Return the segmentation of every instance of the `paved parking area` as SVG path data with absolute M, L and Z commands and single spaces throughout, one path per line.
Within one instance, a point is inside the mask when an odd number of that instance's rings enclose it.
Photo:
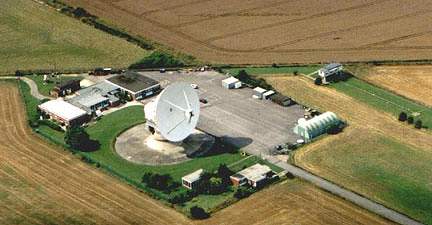
M 190 73 L 168 72 L 164 73 L 154 72 L 140 72 L 144 75 L 160 81 L 162 86 L 165 87 L 171 82 L 182 81 L 199 85 L 198 91 L 200 98 L 204 98 L 208 100 L 208 104 L 202 104 L 200 117 L 198 125 L 199 129 L 216 136 L 222 137 L 227 141 L 253 154 L 268 154 L 270 149 L 279 144 L 290 142 L 294 142 L 301 137 L 293 133 L 293 129 L 298 119 L 303 117 L 304 111 L 302 106 L 296 105 L 285 107 L 280 106 L 268 100 L 258 100 L 252 98 L 253 90 L 249 88 L 233 89 L 229 90 L 221 87 L 221 81 L 226 78 L 224 75 L 211 71 L 206 72 L 194 72 Z

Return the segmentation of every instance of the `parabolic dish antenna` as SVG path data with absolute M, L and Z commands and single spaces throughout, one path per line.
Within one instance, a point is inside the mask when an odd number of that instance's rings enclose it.
M 198 122 L 200 106 L 198 96 L 195 90 L 187 83 L 180 82 L 178 83 L 174 83 L 165 88 L 154 101 L 147 104 L 144 109 L 148 128 L 154 133 L 158 133 L 165 139 L 172 142 L 178 142 L 183 140 L 193 132 Z

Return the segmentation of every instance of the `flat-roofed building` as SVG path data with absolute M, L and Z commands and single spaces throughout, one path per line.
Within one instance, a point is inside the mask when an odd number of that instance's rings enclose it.
M 55 100 L 51 100 L 44 103 L 38 106 L 42 113 L 48 116 L 53 120 L 57 122 L 62 126 L 78 126 L 88 121 L 89 118 L 87 112 L 82 109 L 67 102 L 61 99 L 57 99 Z
M 232 76 L 223 80 L 222 81 L 222 86 L 228 89 L 233 89 L 240 88 L 242 85 L 241 81 L 240 81 L 236 78 Z
M 247 184 L 255 188 L 259 188 L 265 185 L 267 181 L 275 175 L 274 173 L 269 166 L 258 163 L 254 165 L 242 170 L 235 174 L 231 176 L 230 177 L 231 180 L 234 186 L 239 186 Z
M 50 91 L 50 95 L 54 96 L 55 97 L 63 97 L 67 95 L 71 94 L 80 89 L 80 79 L 72 79 L 74 80 L 70 80 L 64 81 L 57 85 Z
M 120 101 L 116 94 L 120 92 L 120 88 L 107 82 L 103 81 L 103 82 L 98 83 L 81 90 L 76 93 L 76 96 L 68 100 L 72 104 L 76 106 L 81 108 L 91 114 L 98 110 L 102 110 L 108 107 L 118 105 Z
M 253 97 L 257 99 L 263 99 L 263 96 L 264 94 L 267 90 L 260 87 L 257 87 L 253 89 Z
M 157 93 L 162 89 L 158 81 L 135 72 L 129 72 L 112 77 L 105 81 L 116 86 L 120 88 L 124 92 L 128 93 L 134 100 L 139 100 Z
M 189 189 L 192 190 L 196 188 L 198 183 L 200 179 L 202 174 L 205 171 L 202 169 L 200 169 L 183 177 L 182 178 L 182 184 L 184 187 Z

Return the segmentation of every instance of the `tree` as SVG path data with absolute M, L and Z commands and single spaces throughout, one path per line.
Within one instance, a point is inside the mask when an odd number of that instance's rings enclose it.
M 209 217 L 209 215 L 203 208 L 196 206 L 194 206 L 190 208 L 190 213 L 192 217 L 192 218 L 199 219 L 205 219 Z
M 209 181 L 209 193 L 212 194 L 219 194 L 224 192 L 226 187 L 223 182 L 221 178 L 217 177 L 211 177 Z
M 406 121 L 408 116 L 407 115 L 405 112 L 401 112 L 399 115 L 399 116 L 398 120 L 402 122 L 405 122 Z
M 250 78 L 250 75 L 244 70 L 240 70 L 237 75 L 236 77 L 241 81 L 247 83 L 247 82 Z
M 99 142 L 94 140 L 91 140 L 85 129 L 79 126 L 72 126 L 67 129 L 65 135 L 64 139 L 66 144 L 75 149 L 85 151 L 92 151 L 97 150 L 100 146 Z
M 146 184 L 148 187 L 169 193 L 173 189 L 179 186 L 179 184 L 178 183 L 173 181 L 172 177 L 168 174 L 160 174 L 148 172 L 147 172 L 143 175 L 142 180 L 142 182 Z
M 24 73 L 22 71 L 18 70 L 15 71 L 15 76 L 20 77 L 20 76 L 24 76 Z
M 184 62 L 178 59 L 174 56 L 170 54 L 163 52 L 158 51 L 154 51 L 151 55 L 148 56 L 136 63 L 133 64 L 128 68 L 133 69 L 153 68 L 164 67 L 174 67 L 183 66 Z
M 417 120 L 415 123 L 415 128 L 420 129 L 424 126 L 422 126 L 422 121 L 421 120 Z
M 414 122 L 414 118 L 411 116 L 410 115 L 407 119 L 408 124 L 413 124 Z
M 315 85 L 322 85 L 322 78 L 321 77 L 317 77 L 314 82 Z
M 222 182 L 226 185 L 230 184 L 230 176 L 235 173 L 234 172 L 228 168 L 225 164 L 220 164 L 217 170 L 217 176 L 222 179 Z
M 212 174 L 206 171 L 204 171 L 201 175 L 198 184 L 197 189 L 197 193 L 204 193 L 208 194 L 210 189 L 210 179 L 212 178 Z
M 253 191 L 250 187 L 242 186 L 238 188 L 234 194 L 234 197 L 238 199 L 246 198 L 246 197 L 250 196 L 253 192 Z
M 275 63 L 273 63 L 272 66 L 274 68 L 278 68 L 279 66 Z

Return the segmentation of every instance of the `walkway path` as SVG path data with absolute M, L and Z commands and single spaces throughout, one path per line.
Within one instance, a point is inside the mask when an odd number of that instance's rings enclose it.
M 270 162 L 282 168 L 296 176 L 314 184 L 319 187 L 334 194 L 355 204 L 379 215 L 392 221 L 405 225 L 422 225 L 421 223 L 414 220 L 404 215 L 377 203 L 370 200 L 353 192 L 343 188 L 320 177 L 312 174 L 305 170 L 282 161 L 273 156 L 267 156 L 266 159 Z
M 20 79 L 25 82 L 25 83 L 29 85 L 31 91 L 31 95 L 36 98 L 40 100 L 45 99 L 53 99 L 52 97 L 46 96 L 41 94 L 38 90 L 37 84 L 31 79 L 26 77 L 20 77 L 18 78 Z M 17 79 L 18 77 L 8 76 L 0 76 L 0 79 Z

